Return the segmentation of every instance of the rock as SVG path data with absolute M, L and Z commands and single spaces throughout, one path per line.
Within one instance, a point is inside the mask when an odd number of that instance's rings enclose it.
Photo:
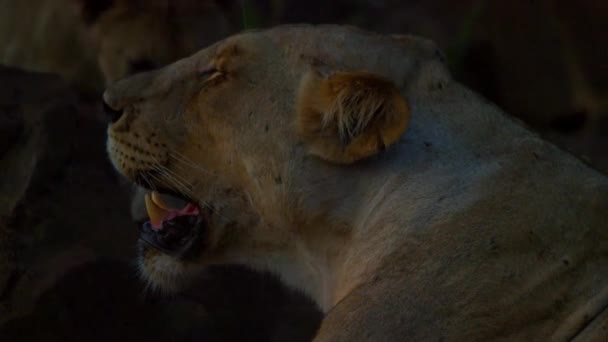
M 0 131 L 9 133 L 1 143 L 0 168 L 0 229 L 0 243 L 4 248 L 0 249 L 0 300 L 1 304 L 0 323 L 30 311 L 39 295 L 71 269 L 84 262 L 104 257 L 126 257 L 131 249 L 135 234 L 130 229 L 127 206 L 127 194 L 116 190 L 117 179 L 105 157 L 104 148 L 105 123 L 96 114 L 95 108 L 85 108 L 68 84 L 57 76 L 25 72 L 12 68 L 0 67 L 0 84 L 4 84 L 4 91 L 0 96 L 1 121 Z M 117 240 L 108 244 L 109 237 Z

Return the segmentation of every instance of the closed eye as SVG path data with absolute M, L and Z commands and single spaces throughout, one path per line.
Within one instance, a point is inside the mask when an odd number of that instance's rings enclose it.
M 222 82 L 226 79 L 226 74 L 215 66 L 199 71 L 196 76 L 201 80 L 201 89 L 205 89 L 211 86 L 216 85 Z
M 200 78 L 209 78 L 213 76 L 215 74 L 217 74 L 222 73 L 215 67 L 210 67 L 203 70 L 199 71 L 198 70 L 197 76 Z

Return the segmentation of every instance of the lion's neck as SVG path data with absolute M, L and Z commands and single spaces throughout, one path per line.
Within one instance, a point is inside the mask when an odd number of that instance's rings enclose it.
M 473 170 L 469 170 L 473 164 L 463 155 L 457 160 L 439 164 L 434 156 L 429 156 L 424 143 L 409 147 L 408 153 L 394 154 L 392 158 L 359 164 L 346 172 L 343 167 L 331 165 L 311 159 L 299 164 L 296 176 L 283 182 L 287 196 L 259 196 L 264 199 L 262 208 L 256 208 L 267 224 L 278 227 L 290 226 L 290 236 L 283 236 L 276 241 L 266 241 L 265 245 L 272 244 L 271 252 L 267 247 L 262 255 L 252 244 L 251 253 L 236 262 L 258 269 L 274 273 L 288 286 L 302 291 L 315 301 L 322 310 L 326 312 L 358 286 L 368 281 L 383 260 L 397 249 L 406 235 L 405 230 L 418 229 L 427 225 L 441 213 L 448 215 L 452 209 L 456 211 L 474 201 L 475 197 L 463 198 L 471 180 L 458 178 L 459 174 L 468 177 L 491 173 L 494 166 L 478 166 Z M 253 234 L 261 238 L 270 236 L 267 229 L 260 229 L 258 234 Z M 466 170 L 459 173 L 453 169 Z M 242 242 L 248 246 L 252 241 Z M 451 201 L 453 196 L 460 199 Z M 415 164 L 416 168 L 406 167 Z M 290 201 L 283 200 L 292 196 Z
M 331 253 L 323 252 L 318 249 L 312 251 L 308 245 L 300 241 L 292 243 L 289 248 L 278 249 L 273 252 L 264 254 L 252 253 L 246 257 L 242 253 L 238 257 L 230 258 L 229 262 L 244 265 L 259 271 L 270 272 L 279 278 L 284 285 L 300 291 L 314 301 L 323 312 L 329 311 L 339 300 L 337 286 L 338 282 L 336 268 L 339 263 L 338 256 Z
M 297 248 L 296 253 L 281 256 L 267 267 L 270 271 L 278 275 L 285 284 L 290 287 L 301 291 L 312 299 L 319 307 L 323 312 L 327 312 L 336 302 L 335 290 L 336 284 L 336 275 L 334 267 L 335 261 L 319 254 L 312 253 L 303 246 Z
M 308 178 L 302 185 L 291 183 L 290 192 L 304 195 L 287 204 L 274 202 L 273 206 L 290 218 L 275 220 L 265 215 L 265 221 L 277 226 L 292 225 L 291 236 L 275 246 L 273 252 L 254 257 L 250 256 L 240 262 L 259 270 L 268 271 L 278 276 L 287 286 L 301 291 L 313 300 L 326 313 L 360 284 L 368 280 L 368 275 L 373 272 L 377 262 L 383 259 L 384 255 L 375 255 L 370 258 L 365 240 L 372 243 L 373 237 L 366 233 L 371 229 L 366 224 L 374 220 L 396 189 L 402 177 L 400 173 L 389 168 L 380 172 L 371 166 L 349 177 L 325 177 L 313 179 Z M 325 166 L 327 173 L 342 172 L 341 167 Z M 306 172 L 306 168 L 301 168 L 302 174 L 311 175 L 315 172 Z M 306 194 L 325 194 L 324 199 Z M 389 253 L 389 249 L 379 251 Z M 312 184 L 319 189 L 312 189 Z

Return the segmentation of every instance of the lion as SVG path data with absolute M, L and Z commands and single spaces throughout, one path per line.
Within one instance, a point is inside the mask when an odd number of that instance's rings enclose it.
M 84 16 L 89 23 L 88 30 L 97 48 L 97 62 L 106 84 L 135 73 L 157 68 L 189 55 L 234 31 L 233 25 L 222 8 L 214 1 L 194 1 L 188 0 L 149 2 L 134 0 L 115 0 L 103 5 L 91 0 L 79 0 L 83 8 Z
M 380 35 L 352 27 L 294 25 L 237 34 L 163 68 L 131 76 L 108 87 L 103 97 L 111 123 L 108 128 L 107 152 L 112 163 L 123 176 L 147 189 L 145 200 L 150 219 L 140 228 L 139 267 L 150 285 L 168 292 L 178 291 L 202 270 L 216 264 L 238 264 L 276 274 L 283 283 L 308 295 L 325 314 L 315 341 L 490 340 L 602 340 L 608 327 L 608 178 L 535 134 L 450 77 L 441 52 L 430 40 L 408 35 Z
M 230 9 L 225 2 L 189 0 L 153 1 L 129 0 L 0 0 L 0 63 L 36 71 L 56 73 L 77 86 L 86 95 L 99 93 L 108 84 L 131 74 L 160 67 L 191 54 L 203 47 L 235 31 L 236 26 L 230 19 Z

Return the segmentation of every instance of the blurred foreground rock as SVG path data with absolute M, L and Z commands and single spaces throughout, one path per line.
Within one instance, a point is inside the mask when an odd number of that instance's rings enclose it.
M 126 258 L 135 237 L 134 231 L 130 227 L 126 208 L 128 201 L 126 194 L 119 192 L 117 178 L 104 158 L 104 123 L 96 115 L 97 109 L 79 100 L 67 84 L 56 76 L 23 72 L 16 69 L 1 67 L 0 80 L 4 90 L 0 93 L 0 110 L 2 138 L 0 142 L 0 220 L 2 228 L 4 269 L 0 273 L 0 323 L 30 312 L 41 294 L 74 268 L 103 257 L 114 258 Z
M 140 341 L 228 341 L 237 340 L 260 341 L 307 341 L 313 336 L 321 316 L 309 301 L 281 286 L 274 278 L 234 267 L 213 268 L 201 275 L 201 279 L 183 294 L 172 298 L 144 292 L 133 263 L 136 230 L 129 213 L 129 189 L 124 186 L 105 157 L 105 123 L 97 104 L 84 101 L 60 78 L 48 74 L 30 73 L 0 66 L 0 80 L 3 90 L 0 94 L 0 341 L 100 341 L 117 340 Z

